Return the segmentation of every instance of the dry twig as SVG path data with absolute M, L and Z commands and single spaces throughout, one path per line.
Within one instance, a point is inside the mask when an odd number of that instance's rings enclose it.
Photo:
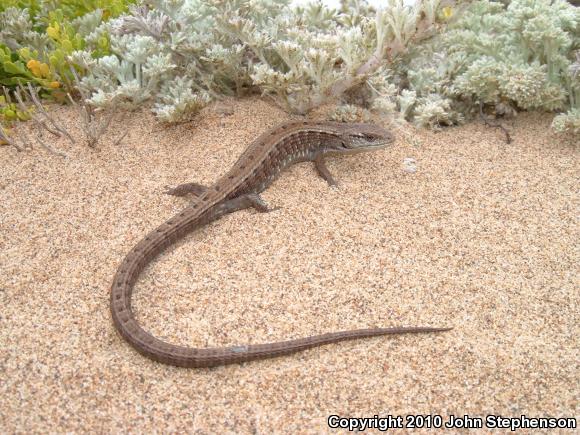
M 37 129 L 37 134 L 36 139 L 38 143 L 50 152 L 65 158 L 66 158 L 70 157 L 65 153 L 61 151 L 55 149 L 51 147 L 51 146 L 44 142 L 43 137 L 43 130 L 42 128 L 43 124 L 39 123 L 37 125 L 36 123 Z
M 21 84 L 11 93 L 16 99 L 19 110 L 29 114 L 36 128 L 37 133 L 36 138 L 37 142 L 51 153 L 64 157 L 68 157 L 66 154 L 53 148 L 43 140 L 43 131 L 45 130 L 58 137 L 65 135 L 74 144 L 74 140 L 67 131 L 56 122 L 48 113 L 42 104 L 35 88 L 28 83 L 27 89 Z M 14 147 L 19 151 L 29 150 L 33 149 L 32 142 L 29 136 L 24 129 L 19 131 L 19 135 L 23 138 L 20 145 L 17 139 L 8 137 L 5 132 L 0 129 L 0 139 L 6 142 L 6 145 L 10 145 Z M 32 101 L 36 110 L 35 113 L 31 113 L 25 102 Z M 7 101 L 12 102 L 10 95 L 6 87 L 2 87 Z M 52 124 L 49 127 L 48 123 Z
M 28 87 L 29 93 L 28 93 L 38 112 L 41 115 L 45 118 L 45 121 L 37 121 L 43 124 L 46 122 L 50 123 L 55 130 L 64 135 L 74 144 L 75 142 L 71 135 L 63 127 L 59 126 L 55 120 L 50 116 L 40 101 L 37 93 L 30 83 L 28 83 Z M 46 127 L 48 131 L 55 133 Z
M 2 127 L 0 125 L 0 139 L 6 143 L 0 144 L 3 146 L 12 146 L 19 152 L 26 150 L 26 146 L 22 146 L 17 143 L 16 141 L 8 137 L 5 133 Z
M 71 95 L 67 93 L 68 98 L 75 107 L 79 108 L 81 114 L 83 130 L 86 134 L 88 147 L 96 148 L 98 142 L 101 137 L 108 129 L 111 122 L 116 112 L 117 107 L 115 105 L 112 109 L 110 115 L 100 122 L 97 122 L 97 110 L 91 105 L 86 102 L 89 97 L 82 88 L 79 77 L 73 66 L 69 64 L 69 67 L 74 77 L 76 88 L 81 95 L 80 102 L 75 101 Z M 116 145 L 124 138 L 128 131 L 124 131 L 115 142 L 114 145 Z
M 511 143 L 511 137 L 508 131 L 504 126 L 499 123 L 492 123 L 488 121 L 483 112 L 483 105 L 481 102 L 479 105 L 479 111 L 480 117 L 486 126 L 501 129 L 504 133 L 506 137 L 506 143 L 509 144 Z
M 64 153 L 55 149 L 43 141 L 42 134 L 43 129 L 47 130 L 47 131 L 56 136 L 61 137 L 61 133 L 59 131 L 55 130 L 48 126 L 45 120 L 39 119 L 39 117 L 32 113 L 31 118 L 37 128 L 37 134 L 36 139 L 38 143 L 50 152 L 54 154 L 58 155 L 62 157 L 69 157 Z M 28 110 L 20 93 L 21 90 L 26 96 L 32 98 L 30 93 L 29 95 L 22 86 L 18 86 L 20 87 L 13 92 L 18 102 L 18 105 L 21 111 L 28 112 Z M 23 132 L 21 133 L 27 137 L 27 135 Z

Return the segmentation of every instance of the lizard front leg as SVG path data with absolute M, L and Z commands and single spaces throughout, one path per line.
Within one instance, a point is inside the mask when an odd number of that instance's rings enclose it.
M 324 158 L 322 154 L 318 154 L 313 160 L 316 168 L 320 176 L 331 186 L 337 186 L 338 184 L 328 169 L 325 162 Z

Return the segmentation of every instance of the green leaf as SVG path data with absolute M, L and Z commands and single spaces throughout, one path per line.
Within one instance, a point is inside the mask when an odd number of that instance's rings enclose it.
M 19 50 L 19 52 L 20 56 L 24 59 L 26 60 L 30 59 L 31 55 L 30 50 L 28 47 L 24 47 Z
M 75 49 L 80 50 L 84 48 L 84 40 L 80 34 L 76 34 L 74 38 L 74 43 Z
M 3 111 L 3 115 L 9 120 L 12 120 L 16 118 L 16 114 L 13 110 L 9 109 L 7 109 Z
M 64 52 L 60 49 L 56 49 L 53 53 L 54 57 L 55 56 L 59 63 L 60 63 L 64 62 L 65 56 Z
M 69 53 L 73 51 L 73 46 L 70 40 L 66 39 L 63 39 L 61 43 L 62 47 L 65 51 L 65 52 Z
M 7 86 L 16 86 L 19 84 L 23 84 L 31 80 L 24 79 L 21 77 L 11 77 L 9 78 L 1 78 L 0 80 L 0 84 Z
M 6 61 L 3 63 L 3 67 L 5 71 L 11 74 L 20 74 L 29 75 L 22 62 L 17 62 L 15 63 L 10 61 Z

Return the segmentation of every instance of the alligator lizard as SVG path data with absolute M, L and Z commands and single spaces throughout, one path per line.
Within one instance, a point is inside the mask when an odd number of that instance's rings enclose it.
M 324 158 L 329 155 L 351 154 L 383 148 L 394 140 L 393 136 L 385 130 L 372 124 L 348 124 L 327 122 L 319 123 L 306 121 L 285 123 L 266 132 L 257 138 L 240 157 L 231 169 L 212 186 L 207 187 L 194 183 L 183 184 L 166 192 L 173 195 L 195 197 L 187 207 L 151 232 L 136 245 L 126 256 L 119 267 L 113 281 L 111 293 L 111 310 L 114 323 L 121 335 L 142 354 L 162 363 L 187 367 L 207 367 L 273 357 L 300 351 L 309 348 L 342 340 L 388 334 L 413 333 L 445 331 L 451 328 L 416 327 L 363 329 L 344 331 L 273 343 L 214 348 L 193 348 L 170 344 L 155 337 L 143 329 L 132 315 L 131 300 L 133 287 L 140 273 L 150 261 L 171 244 L 193 230 L 231 212 L 251 207 L 260 212 L 271 211 L 259 195 L 266 187 L 270 185 L 283 169 L 296 162 L 313 161 L 319 174 L 331 185 L 337 184 L 325 165 Z

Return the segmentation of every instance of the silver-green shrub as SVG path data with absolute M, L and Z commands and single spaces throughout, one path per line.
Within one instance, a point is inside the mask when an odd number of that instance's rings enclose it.
M 132 7 L 129 14 L 123 15 L 102 25 L 100 29 L 110 33 L 112 55 L 93 60 L 85 51 L 76 51 L 71 57 L 72 61 L 84 67 L 85 76 L 80 83 L 92 95 L 88 102 L 101 108 L 119 104 L 129 107 L 135 107 L 150 99 L 154 102 L 153 110 L 161 120 L 171 122 L 188 119 L 213 98 L 232 94 L 251 83 L 244 58 L 246 54 L 241 44 L 236 44 L 234 39 L 217 31 L 216 14 L 218 2 L 191 0 L 153 0 L 139 6 Z
M 411 110 L 405 109 L 419 124 L 426 125 L 459 121 L 463 115 L 469 116 L 478 112 L 482 106 L 497 114 L 513 114 L 519 110 L 569 111 L 567 115 L 559 117 L 553 126 L 560 130 L 571 124 L 571 120 L 578 116 L 580 89 L 578 79 L 572 75 L 573 52 L 580 47 L 580 9 L 562 0 L 515 0 L 502 3 L 483 0 L 472 3 L 444 33 L 413 50 L 407 62 L 398 72 L 408 78 L 410 89 L 416 93 L 416 101 Z
M 344 103 L 331 116 L 337 119 L 354 119 L 361 116 L 354 105 L 384 113 L 397 113 L 419 125 L 433 128 L 458 123 L 482 110 L 500 115 L 535 109 L 563 112 L 553 121 L 555 130 L 577 130 L 580 99 L 580 87 L 573 51 L 579 49 L 580 9 L 562 0 L 529 0 L 460 2 L 460 6 L 438 0 L 419 1 L 413 6 L 405 6 L 402 0 L 388 0 L 383 9 L 375 10 L 363 1 L 344 1 L 342 10 L 334 10 L 316 2 L 300 7 L 291 6 L 288 0 L 150 0 L 131 8 L 129 13 L 96 27 L 90 15 L 75 23 L 90 43 L 106 33 L 111 41 L 111 54 L 96 60 L 85 51 L 77 51 L 70 57 L 73 62 L 84 67 L 83 88 L 91 93 L 90 103 L 103 107 L 116 104 L 135 106 L 151 100 L 153 110 L 162 121 L 173 122 L 188 119 L 210 101 L 225 96 L 257 92 L 271 97 L 288 111 L 303 113 L 329 101 L 340 100 Z M 438 35 L 439 25 L 454 15 L 448 30 Z
M 382 78 L 382 70 L 393 59 L 421 40 L 435 34 L 441 0 L 423 0 L 412 6 L 405 6 L 402 0 L 389 0 L 384 9 L 376 11 L 361 1 L 344 2 L 346 7 L 340 12 L 316 2 L 299 8 L 291 6 L 287 0 L 151 0 L 131 9 L 129 13 L 102 25 L 110 34 L 112 55 L 94 60 L 84 52 L 75 52 L 71 59 L 85 67 L 86 76 L 81 85 L 92 94 L 91 103 L 100 106 L 119 104 L 137 105 L 147 100 L 153 100 L 155 113 L 163 120 L 173 122 L 189 118 L 207 102 L 225 95 L 240 95 L 246 92 L 256 91 L 271 96 L 289 111 L 304 113 L 330 100 L 338 99 L 354 88 L 360 88 L 359 102 L 383 110 L 394 110 L 396 99 L 396 88 Z
M 580 102 L 578 98 L 580 95 L 580 49 L 576 53 L 576 61 L 570 66 L 569 71 L 571 79 L 571 86 L 577 91 L 571 95 L 574 99 L 571 103 L 571 108 L 565 113 L 561 113 L 553 119 L 552 126 L 556 132 L 564 132 L 568 131 L 576 134 L 580 134 Z
M 10 7 L 0 12 L 0 44 L 4 44 L 13 51 L 23 47 L 29 47 L 41 51 L 49 44 L 50 38 L 45 34 L 39 33 L 33 29 L 33 23 L 28 8 L 21 9 L 14 7 Z

